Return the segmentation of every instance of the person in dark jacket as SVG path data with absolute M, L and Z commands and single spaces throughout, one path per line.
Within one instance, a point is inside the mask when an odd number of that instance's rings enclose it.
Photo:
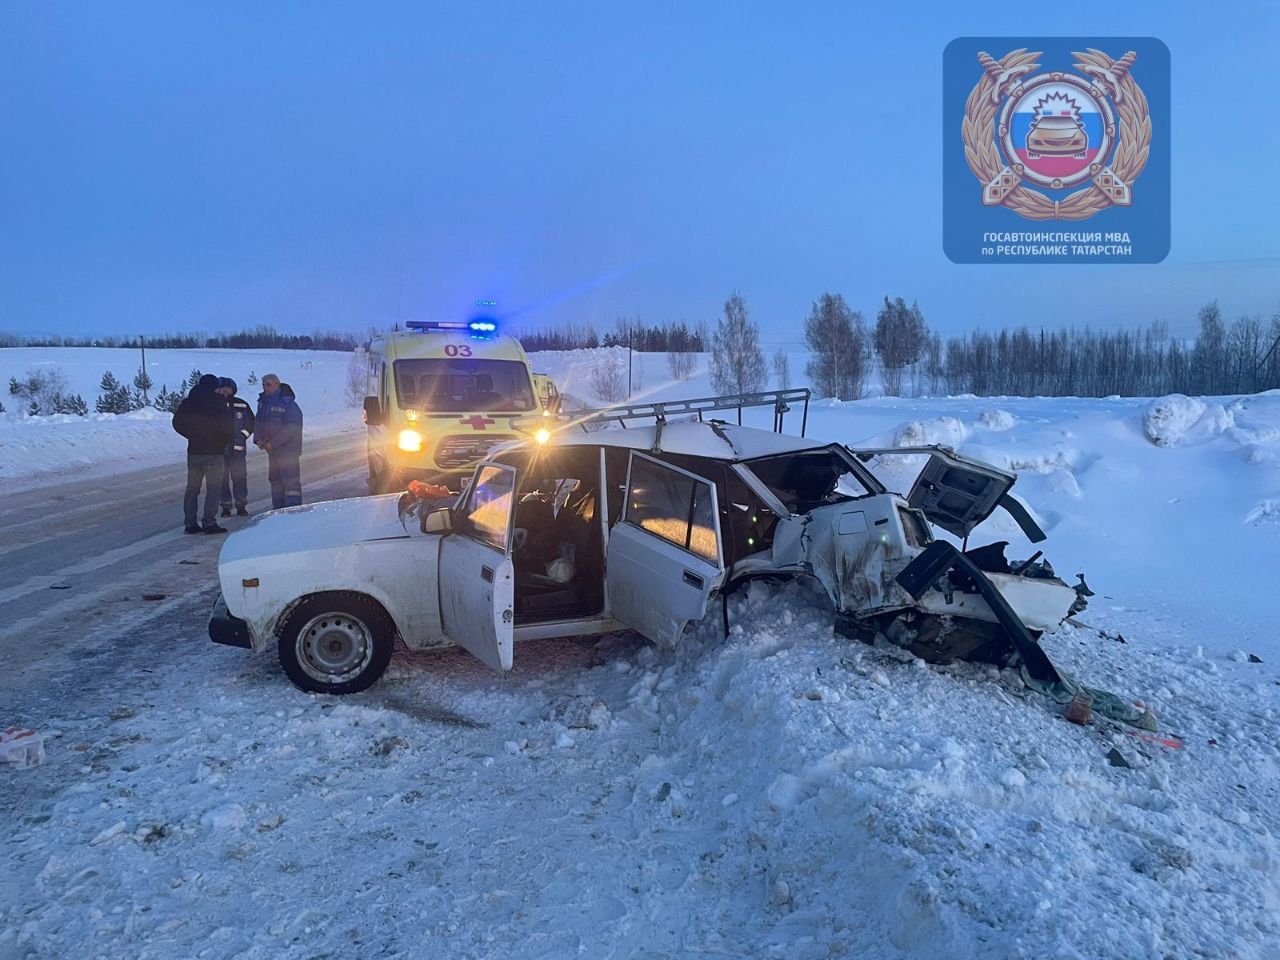
M 287 384 L 282 384 L 276 374 L 267 374 L 262 377 L 263 390 L 259 397 L 254 443 L 268 453 L 268 475 L 271 487 L 273 508 L 301 505 L 300 455 L 302 444 L 303 416 L 292 390 Z
M 223 452 L 232 438 L 234 429 L 232 415 L 223 398 L 216 393 L 219 381 L 217 377 L 207 374 L 202 376 L 175 412 L 172 423 L 175 430 L 188 440 L 187 463 L 187 482 L 183 501 L 186 533 L 223 533 L 227 530 L 216 523 L 216 506 L 223 475 Z M 197 525 L 197 505 L 202 482 L 206 488 L 202 523 Z
M 224 473 L 220 491 L 221 516 L 230 517 L 233 504 L 239 517 L 247 517 L 247 480 L 246 447 L 255 426 L 255 415 L 251 406 L 243 399 L 236 396 L 238 386 L 232 378 L 224 377 L 219 380 L 218 393 L 223 397 L 232 414 L 234 430 L 233 438 L 224 450 Z

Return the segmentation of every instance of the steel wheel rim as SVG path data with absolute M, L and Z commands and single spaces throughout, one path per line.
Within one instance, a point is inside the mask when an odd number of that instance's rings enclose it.
M 338 684 L 359 675 L 371 662 L 373 655 L 372 635 L 367 625 L 358 618 L 347 613 L 331 612 L 314 617 L 303 626 L 296 636 L 295 645 L 296 658 L 303 671 L 314 680 L 326 684 Z

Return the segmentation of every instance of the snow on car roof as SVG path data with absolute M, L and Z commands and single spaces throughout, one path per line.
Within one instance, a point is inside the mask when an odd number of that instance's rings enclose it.
M 715 425 L 723 436 L 708 422 L 685 421 L 668 423 L 661 429 L 660 448 L 663 453 L 697 456 L 734 462 L 768 456 L 825 448 L 827 443 L 761 429 L 721 423 Z M 575 428 L 556 435 L 552 443 L 558 446 L 582 445 L 619 447 L 650 451 L 653 447 L 657 427 L 652 425 L 583 432 Z

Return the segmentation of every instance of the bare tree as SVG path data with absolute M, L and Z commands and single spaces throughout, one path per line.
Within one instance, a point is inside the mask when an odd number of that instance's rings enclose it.
M 920 360 L 928 333 L 922 312 L 915 302 L 909 308 L 902 298 L 889 299 L 885 296 L 883 308 L 878 312 L 874 335 L 875 350 L 880 358 L 885 394 L 900 395 L 903 369 Z
M 938 395 L 944 379 L 945 368 L 944 368 L 941 336 L 935 332 L 931 332 L 927 338 L 924 349 L 924 373 L 927 380 L 929 395 L 934 396 Z
M 1226 345 L 1227 379 L 1226 388 L 1229 393 L 1250 392 L 1258 389 L 1256 373 L 1264 349 L 1262 320 L 1258 317 L 1245 316 L 1235 320 L 1228 333 Z
M 603 402 L 614 403 L 623 399 L 626 395 L 626 363 L 615 351 L 610 350 L 597 357 L 591 369 L 589 380 L 592 393 Z
M 781 390 L 789 390 L 791 381 L 788 354 L 780 348 L 773 356 L 773 370 L 777 388 Z
M 672 378 L 678 380 L 689 380 L 696 366 L 697 354 L 689 351 L 678 352 L 672 351 L 667 353 L 667 362 L 669 371 Z
M 1199 330 L 1192 356 L 1192 366 L 1196 393 L 1209 394 L 1221 393 L 1224 389 L 1226 360 L 1225 329 L 1216 299 L 1202 307 L 1198 314 Z
M 713 389 L 720 393 L 752 393 L 763 389 L 767 379 L 767 368 L 765 358 L 759 344 L 759 328 L 749 319 L 745 301 L 740 294 L 734 293 L 725 302 L 723 315 L 719 320 L 712 339 L 711 378 Z
M 361 407 L 367 394 L 367 354 L 362 350 L 357 350 L 352 354 L 347 366 L 345 382 L 345 399 L 349 407 Z
M 805 368 L 820 395 L 846 400 L 858 399 L 862 394 L 865 383 L 868 354 L 865 325 L 861 314 L 849 308 L 841 295 L 824 293 L 812 304 L 810 316 L 805 323 L 805 337 L 813 357 Z

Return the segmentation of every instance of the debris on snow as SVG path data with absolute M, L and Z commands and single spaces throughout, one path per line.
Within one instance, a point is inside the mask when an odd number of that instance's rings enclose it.
M 229 803 L 206 812 L 201 819 L 201 824 L 213 831 L 226 831 L 239 829 L 245 826 L 247 822 L 247 815 L 243 806 L 238 803 Z
M 46 760 L 41 734 L 29 729 L 14 726 L 0 730 L 0 760 L 17 769 L 24 769 L 40 765 Z
M 118 821 L 95 835 L 89 843 L 90 846 L 96 846 L 101 845 L 125 833 L 127 829 L 127 825 L 125 821 Z

